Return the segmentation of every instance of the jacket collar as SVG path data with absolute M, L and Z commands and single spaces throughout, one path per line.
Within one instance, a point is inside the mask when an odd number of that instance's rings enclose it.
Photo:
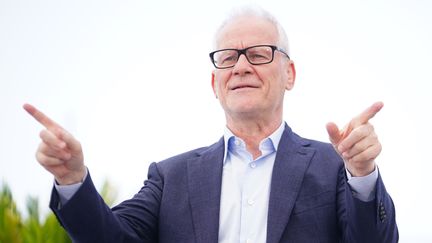
M 272 174 L 270 198 L 269 199 L 269 207 L 267 227 L 267 243 L 275 243 L 279 242 L 288 223 L 297 197 L 301 187 L 305 173 L 315 152 L 315 149 L 309 147 L 310 142 L 298 136 L 286 125 L 278 148 L 278 152 L 276 156 Z
M 189 159 L 187 166 L 188 168 L 188 183 L 190 203 L 192 214 L 194 229 L 197 243 L 218 243 L 219 217 L 221 192 L 222 172 L 224 149 L 224 142 L 222 138 L 196 157 Z

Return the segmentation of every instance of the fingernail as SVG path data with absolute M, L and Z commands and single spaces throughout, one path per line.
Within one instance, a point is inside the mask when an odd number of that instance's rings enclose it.
M 62 139 L 63 139 L 64 135 L 64 133 L 62 129 L 58 129 L 57 133 L 59 138 Z

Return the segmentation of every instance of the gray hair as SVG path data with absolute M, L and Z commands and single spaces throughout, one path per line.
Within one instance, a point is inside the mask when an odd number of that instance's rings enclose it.
M 226 19 L 222 23 L 217 30 L 214 37 L 214 44 L 213 42 L 214 49 L 218 48 L 219 41 L 221 32 L 222 32 L 223 28 L 232 22 L 236 19 L 242 17 L 249 16 L 261 18 L 268 21 L 274 25 L 278 32 L 278 38 L 277 45 L 282 49 L 289 55 L 289 49 L 288 38 L 286 33 L 284 29 L 280 24 L 278 20 L 269 12 L 262 8 L 258 6 L 253 5 L 245 6 L 233 9 Z

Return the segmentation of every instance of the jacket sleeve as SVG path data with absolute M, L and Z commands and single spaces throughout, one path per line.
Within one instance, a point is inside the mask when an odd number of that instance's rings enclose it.
M 123 202 L 117 206 L 111 209 L 107 206 L 97 191 L 89 175 L 80 188 L 75 194 L 65 205 L 61 205 L 57 191 L 53 189 L 51 197 L 50 208 L 52 209 L 60 223 L 65 229 L 74 242 L 157 242 L 158 230 L 158 214 L 160 202 L 162 195 L 163 180 L 159 174 L 156 163 L 152 163 L 149 168 L 148 177 L 140 191 L 131 199 Z
M 350 187 L 347 182 L 346 174 L 342 170 L 339 176 L 338 201 L 338 215 L 339 223 L 342 233 L 342 242 L 353 243 L 351 242 L 389 243 L 398 242 L 398 231 L 395 218 L 395 208 L 392 200 L 385 188 L 384 184 L 380 175 L 378 177 L 376 185 L 375 199 L 369 202 L 364 202 L 354 197 Z

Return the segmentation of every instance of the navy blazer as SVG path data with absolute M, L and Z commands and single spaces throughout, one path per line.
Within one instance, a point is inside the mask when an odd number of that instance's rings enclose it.
M 63 226 L 75 242 L 111 242 L 214 243 L 218 242 L 219 218 L 223 159 L 224 153 L 224 140 L 220 139 L 217 143 L 207 147 L 196 149 L 150 165 L 148 172 L 148 178 L 139 192 L 132 198 L 111 209 L 106 205 L 97 192 L 89 175 L 77 192 L 65 205 L 61 205 L 56 190 L 53 190 L 50 206 Z M 348 184 L 342 159 L 335 151 L 331 144 L 301 138 L 286 126 L 279 144 L 272 174 L 267 227 L 267 243 L 290 242 L 330 242 L 398 242 L 398 232 L 395 220 L 395 211 L 393 203 L 385 188 L 380 176 L 377 181 L 375 201 L 363 202 L 355 198 Z

